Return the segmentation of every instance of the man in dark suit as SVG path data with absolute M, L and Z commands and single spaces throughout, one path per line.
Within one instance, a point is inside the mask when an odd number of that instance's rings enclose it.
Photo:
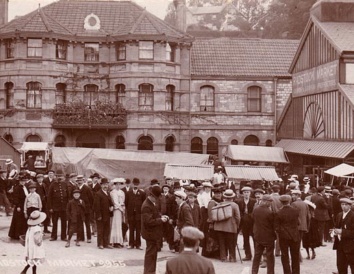
M 194 222 L 191 208 L 186 202 L 187 195 L 185 192 L 181 191 L 177 191 L 174 193 L 176 201 L 178 208 L 176 223 L 178 230 L 181 231 L 183 227 L 188 226 L 194 226 Z
M 330 220 L 329 213 L 329 205 L 328 205 L 324 196 L 325 191 L 325 187 L 320 185 L 317 189 L 317 193 L 311 196 L 311 202 L 312 202 L 316 205 L 316 209 L 314 211 L 314 218 L 317 222 L 318 223 L 318 227 L 321 239 L 322 246 L 326 246 L 323 244 L 324 234 L 325 223 L 329 220 Z
M 91 244 L 91 234 L 90 219 L 91 217 L 94 200 L 91 188 L 84 184 L 84 176 L 79 174 L 76 178 L 76 183 L 78 187 L 77 187 L 80 191 L 80 199 L 84 201 L 85 207 L 85 216 L 84 220 L 86 231 L 87 242 Z M 82 239 L 78 239 L 81 241 L 85 241 L 84 237 Z
M 254 224 L 253 229 L 254 239 L 255 253 L 252 265 L 252 273 L 254 274 L 258 273 L 262 254 L 266 249 L 266 254 L 267 274 L 274 274 L 275 261 L 274 256 L 274 251 L 276 236 L 274 224 L 274 212 L 272 212 L 271 205 L 274 199 L 268 194 L 262 196 L 260 205 L 254 208 L 253 214 Z
M 57 176 L 57 180 L 52 182 L 49 188 L 48 195 L 48 209 L 52 216 L 53 226 L 50 241 L 54 241 L 57 240 L 57 232 L 58 220 L 60 217 L 61 225 L 61 240 L 66 240 L 67 219 L 66 214 L 66 209 L 69 197 L 68 194 L 67 183 L 66 185 L 64 174 L 58 171 Z
M 101 178 L 101 189 L 95 194 L 94 201 L 94 206 L 97 228 L 97 244 L 99 249 L 110 248 L 114 248 L 109 244 L 110 228 L 110 218 L 112 217 L 113 207 L 113 203 L 108 192 L 109 183 L 107 178 Z
M 213 265 L 211 261 L 197 254 L 196 251 L 198 249 L 200 240 L 204 239 L 204 234 L 198 228 L 187 226 L 182 229 L 181 233 L 183 238 L 184 250 L 178 256 L 167 261 L 166 266 L 166 274 L 179 274 L 183 273 L 204 274 L 215 274 L 215 270 Z
M 142 250 L 141 245 L 141 209 L 142 205 L 146 198 L 146 194 L 143 190 L 138 188 L 140 181 L 138 178 L 134 178 L 133 183 L 134 187 L 128 191 L 125 201 L 126 211 L 129 227 L 129 245 L 128 249 L 136 248 Z
M 47 212 L 47 201 L 48 191 L 45 184 L 43 183 L 44 177 L 44 175 L 39 173 L 39 174 L 36 175 L 36 179 L 37 183 L 36 184 L 36 192 L 40 195 L 42 204 L 42 212 L 48 213 Z M 44 233 L 51 233 L 48 229 L 48 222 L 43 222 L 44 228 Z
M 95 195 L 100 189 L 101 191 L 101 186 L 99 182 L 100 176 L 98 173 L 95 173 L 90 176 L 91 180 L 92 178 L 92 183 L 90 186 L 90 187 L 92 191 L 93 197 L 95 197 Z M 90 220 L 92 228 L 92 235 L 95 235 L 96 231 L 97 233 L 96 219 L 95 215 L 95 211 L 93 209 Z
M 128 193 L 131 188 L 132 190 L 131 181 L 129 178 L 126 178 L 125 183 L 125 187 L 122 188 L 123 193 L 124 191 L 125 197 L 127 197 L 127 193 Z M 128 222 L 126 221 L 127 222 L 122 222 L 122 228 L 123 240 L 126 239 L 126 234 L 128 230 L 129 226 L 128 227 Z
M 163 232 L 163 223 L 168 222 L 168 217 L 165 215 L 161 216 L 157 207 L 157 201 L 161 194 L 161 188 L 157 185 L 155 185 L 150 188 L 150 194 L 147 198 L 143 203 L 141 210 L 141 220 L 142 228 L 141 233 L 142 237 L 146 240 L 146 250 L 144 260 L 144 274 L 150 274 L 156 272 L 157 255 Z
M 73 197 L 72 195 L 74 190 L 77 189 L 76 178 L 77 178 L 77 174 L 73 173 L 72 172 L 69 176 L 69 181 L 67 183 L 69 197 Z
M 48 176 L 47 177 L 43 179 L 43 183 L 47 186 L 46 187 L 48 191 L 52 183 L 56 180 L 55 175 L 55 174 L 54 170 L 49 170 L 47 173 Z
M 5 208 L 6 214 L 6 216 L 11 216 L 11 205 L 9 200 L 7 197 L 7 190 L 8 182 L 6 177 L 7 171 L 5 170 L 0 170 L 0 201 L 2 201 Z
M 252 214 L 256 201 L 254 198 L 250 198 L 251 192 L 252 192 L 252 188 L 248 186 L 244 186 L 241 190 L 243 197 L 235 201 L 238 205 L 240 210 L 241 218 L 240 228 L 242 231 L 244 242 L 245 256 L 244 261 L 248 261 L 252 260 L 252 256 L 250 244 L 250 237 L 253 237 L 253 221 Z
M 351 208 L 353 201 L 347 198 L 341 198 L 340 200 L 342 209 L 343 211 L 336 216 L 335 227 L 332 233 L 335 237 L 333 248 L 337 254 L 337 266 L 339 274 L 348 274 L 348 265 L 350 268 L 352 273 L 354 273 L 354 213 Z
M 291 195 L 281 195 L 280 200 L 284 206 L 275 214 L 275 228 L 279 236 L 279 240 L 281 252 L 281 260 L 283 267 L 283 272 L 287 274 L 300 274 L 300 245 L 301 241 L 300 234 L 298 229 L 299 221 L 299 210 L 296 208 L 290 206 L 291 199 Z M 289 261 L 289 251 L 290 249 L 291 263 L 291 268 Z

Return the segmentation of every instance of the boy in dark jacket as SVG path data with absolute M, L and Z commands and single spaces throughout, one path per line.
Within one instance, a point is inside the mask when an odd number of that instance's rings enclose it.
M 76 188 L 73 192 L 73 199 L 68 202 L 67 207 L 67 220 L 69 221 L 68 238 L 67 242 L 65 246 L 66 247 L 70 247 L 70 241 L 74 233 L 77 233 L 76 246 L 80 246 L 79 239 L 84 237 L 84 228 L 83 226 L 85 218 L 85 205 L 84 201 L 80 199 L 80 190 Z

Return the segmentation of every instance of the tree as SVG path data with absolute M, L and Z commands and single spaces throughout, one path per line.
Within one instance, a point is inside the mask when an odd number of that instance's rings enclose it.
M 299 39 L 302 35 L 310 16 L 310 10 L 312 6 L 317 0 L 274 0 L 270 6 L 264 27 L 263 36 L 265 38 L 274 38 Z

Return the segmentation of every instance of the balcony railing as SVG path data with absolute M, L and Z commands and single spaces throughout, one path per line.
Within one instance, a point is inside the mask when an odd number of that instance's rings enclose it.
M 58 104 L 54 110 L 53 115 L 53 128 L 64 128 L 83 129 L 87 128 L 92 129 L 127 129 L 127 118 L 126 111 L 119 104 L 105 103 L 96 102 L 96 105 L 88 106 L 80 102 L 73 102 L 75 103 L 63 104 Z

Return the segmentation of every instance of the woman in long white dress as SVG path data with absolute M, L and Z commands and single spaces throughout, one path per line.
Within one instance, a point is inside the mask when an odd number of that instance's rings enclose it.
M 114 208 L 112 221 L 111 223 L 111 227 L 110 242 L 114 247 L 121 248 L 123 247 L 123 242 L 122 223 L 124 219 L 125 211 L 125 195 L 121 188 L 123 188 L 125 183 L 125 179 L 123 178 L 116 178 L 112 180 L 112 181 L 114 185 L 114 188 L 110 193 Z

